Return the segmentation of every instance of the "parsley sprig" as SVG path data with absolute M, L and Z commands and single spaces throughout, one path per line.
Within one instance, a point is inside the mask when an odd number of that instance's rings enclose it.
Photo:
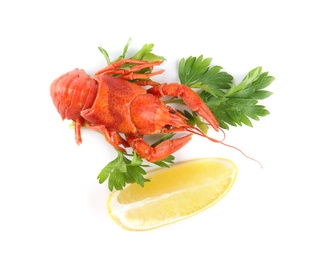
M 274 77 L 268 75 L 268 72 L 262 72 L 262 67 L 258 67 L 250 71 L 241 82 L 237 85 L 233 83 L 233 78 L 229 73 L 222 71 L 222 66 L 211 66 L 212 59 L 208 58 L 204 59 L 202 55 L 197 58 L 193 57 L 181 60 L 179 66 L 179 78 L 181 83 L 200 90 L 199 95 L 210 109 L 218 121 L 220 128 L 229 129 L 229 125 L 234 126 L 242 126 L 243 124 L 252 127 L 253 125 L 250 119 L 259 120 L 259 117 L 268 115 L 269 111 L 262 105 L 258 104 L 259 100 L 265 99 L 273 93 L 263 89 L 267 87 L 274 81 Z
M 144 183 L 150 181 L 143 176 L 147 174 L 143 167 L 150 167 L 150 165 L 144 164 L 142 159 L 134 151 L 132 154 L 124 153 L 116 149 L 117 153 L 117 158 L 107 164 L 101 171 L 97 177 L 100 184 L 104 183 L 108 178 L 108 187 L 111 192 L 115 188 L 116 190 L 120 190 L 124 188 L 126 184 L 131 183 L 137 183 L 143 187 L 144 187 Z M 162 160 L 154 162 L 152 163 L 160 167 L 169 167 L 169 164 L 174 163 L 175 156 L 170 155 Z M 164 135 L 161 139 L 152 145 L 153 147 L 155 146 L 164 140 L 171 138 L 174 134 L 170 133 Z M 131 156 L 131 160 L 127 158 Z
M 150 62 L 166 60 L 163 56 L 155 55 L 157 54 L 152 53 L 154 45 L 155 44 L 144 44 L 141 49 L 134 54 L 130 59 L 137 60 L 141 60 Z M 112 61 L 110 59 L 108 52 L 101 46 L 98 47 L 99 50 L 105 58 L 108 65 L 121 59 L 127 58 L 127 54 L 131 41 L 131 37 L 127 42 L 124 48 L 122 53 L 119 57 Z M 142 73 L 140 72 L 135 72 L 138 73 Z M 126 66 L 129 64 L 125 65 Z
M 106 165 L 101 171 L 97 177 L 100 184 L 104 183 L 108 178 L 108 187 L 111 192 L 114 188 L 120 190 L 128 183 L 133 183 L 135 182 L 142 186 L 149 180 L 143 177 L 146 173 L 144 169 L 143 170 L 144 165 L 142 165 L 142 160 L 134 151 L 132 160 L 130 160 L 125 156 L 127 155 L 116 149 L 117 153 L 117 158 Z

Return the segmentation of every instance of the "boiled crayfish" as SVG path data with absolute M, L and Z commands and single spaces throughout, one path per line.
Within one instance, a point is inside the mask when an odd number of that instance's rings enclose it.
M 59 77 L 51 84 L 50 93 L 54 104 L 62 118 L 75 121 L 75 135 L 77 144 L 82 144 L 81 131 L 82 126 L 102 132 L 106 140 L 117 149 L 124 152 L 126 147 L 131 147 L 140 157 L 152 162 L 164 159 L 182 147 L 190 141 L 193 133 L 205 136 L 198 128 L 187 123 L 187 118 L 173 108 L 163 103 L 160 99 L 164 96 L 180 97 L 187 107 L 202 117 L 218 132 L 219 126 L 213 114 L 196 93 L 186 85 L 175 83 L 160 83 L 150 80 L 150 77 L 162 73 L 162 71 L 151 72 L 154 66 L 160 65 L 162 61 L 151 62 L 129 59 L 120 59 L 97 72 L 93 77 L 86 74 L 84 70 L 76 69 Z M 171 132 L 188 132 L 189 134 L 177 139 L 167 139 L 154 147 L 142 139 L 144 135 L 162 134 Z M 143 70 L 150 69 L 149 73 L 139 73 Z M 124 69 L 125 64 L 130 65 L 129 69 Z

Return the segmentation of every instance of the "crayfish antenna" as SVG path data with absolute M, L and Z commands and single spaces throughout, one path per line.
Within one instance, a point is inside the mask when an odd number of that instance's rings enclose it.
M 263 167 L 263 166 L 261 162 L 251 157 L 250 157 L 243 152 L 243 151 L 238 148 L 234 146 L 229 145 L 223 142 L 219 142 L 222 144 L 226 146 L 234 149 L 238 151 L 248 159 L 252 160 L 253 161 L 254 161 L 259 164 L 262 169 Z
M 207 135 L 200 129 L 196 127 L 192 126 L 189 127 L 187 127 L 186 130 L 187 131 L 192 133 L 206 138 L 213 142 L 220 143 L 230 148 L 234 149 L 238 151 L 244 156 L 248 159 L 252 160 L 259 164 L 262 169 L 263 167 L 263 166 L 261 162 L 247 155 L 240 149 L 234 146 L 224 143 L 224 141 L 226 137 L 224 130 L 220 127 L 217 128 L 223 133 L 223 138 L 220 140 L 215 139 Z

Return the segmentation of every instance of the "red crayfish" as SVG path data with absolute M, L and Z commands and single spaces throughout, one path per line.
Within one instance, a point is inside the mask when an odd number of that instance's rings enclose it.
M 59 77 L 51 84 L 50 93 L 54 104 L 62 118 L 75 121 L 75 135 L 77 144 L 82 143 L 81 132 L 81 126 L 102 132 L 108 142 L 117 149 L 124 152 L 126 147 L 131 147 L 140 157 L 152 162 L 160 160 L 172 154 L 190 141 L 193 133 L 205 136 L 198 128 L 187 123 L 187 118 L 173 108 L 165 104 L 160 100 L 163 96 L 180 97 L 188 108 L 195 112 L 203 118 L 217 131 L 219 130 L 218 122 L 210 110 L 196 93 L 192 89 L 185 85 L 177 83 L 160 83 L 150 80 L 150 77 L 162 73 L 163 70 L 147 73 L 139 73 L 145 69 L 151 69 L 155 66 L 160 65 L 163 61 L 150 62 L 139 60 L 121 59 L 100 70 L 92 77 L 86 74 L 84 70 L 76 69 Z M 144 135 L 162 134 L 171 132 L 188 132 L 189 134 L 177 139 L 167 139 L 153 147 L 143 140 Z M 131 64 L 130 68 L 122 69 L 125 64 Z

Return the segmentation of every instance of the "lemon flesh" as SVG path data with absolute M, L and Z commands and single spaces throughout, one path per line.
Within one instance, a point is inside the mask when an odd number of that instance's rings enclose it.
M 232 186 L 236 178 L 237 170 L 236 166 L 232 161 L 221 158 L 201 158 L 173 164 L 170 168 L 163 168 L 149 172 L 148 178 L 152 181 L 145 183 L 144 188 L 137 184 L 131 184 L 127 186 L 122 190 L 112 192 L 108 200 L 107 204 L 110 216 L 121 226 L 126 229 L 133 230 L 149 230 L 187 218 L 209 207 L 225 196 Z

